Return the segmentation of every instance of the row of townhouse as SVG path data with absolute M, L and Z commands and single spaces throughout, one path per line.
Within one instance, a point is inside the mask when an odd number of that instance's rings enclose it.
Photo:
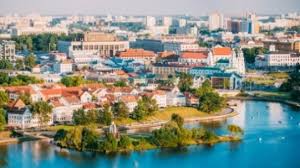
M 111 104 L 121 101 L 125 103 L 131 113 L 138 104 L 138 100 L 142 98 L 142 96 L 148 96 L 155 100 L 160 108 L 163 108 L 169 106 L 185 106 L 187 101 L 185 95 L 181 93 L 177 87 L 163 87 L 159 89 L 150 91 L 137 89 L 132 87 L 108 87 L 98 84 L 89 85 L 78 87 L 66 87 L 59 85 L 48 86 L 36 85 L 9 87 L 3 89 L 8 93 L 12 103 L 8 111 L 8 126 L 12 127 L 25 128 L 38 127 L 38 116 L 33 116 L 29 109 L 19 97 L 22 94 L 28 94 L 33 102 L 36 102 L 41 100 L 46 101 L 53 106 L 51 117 L 51 120 L 48 124 L 50 125 L 54 123 L 71 123 L 74 110 L 82 109 L 86 110 L 100 108 L 105 104 Z

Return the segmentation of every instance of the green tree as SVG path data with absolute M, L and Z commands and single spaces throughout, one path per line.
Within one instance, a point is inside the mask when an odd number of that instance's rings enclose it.
M 82 150 L 97 150 L 99 148 L 98 145 L 98 135 L 94 129 L 88 128 L 83 128 L 82 133 Z
M 76 127 L 72 129 L 68 132 L 66 139 L 67 139 L 67 146 L 72 148 L 76 148 L 74 149 L 81 151 L 82 149 L 82 128 L 80 127 Z
M 190 75 L 186 73 L 180 73 L 179 76 L 180 80 L 179 81 L 178 86 L 181 92 L 183 92 L 190 91 L 193 84 L 193 77 Z
M 175 113 L 173 113 L 171 117 L 171 121 L 172 121 L 176 122 L 179 128 L 182 128 L 184 124 L 184 119 L 179 115 Z
M 0 69 L 10 70 L 14 68 L 13 67 L 12 63 L 8 60 L 4 59 L 1 59 L 0 62 Z
M 225 105 L 225 99 L 222 97 L 218 95 L 220 94 L 213 92 L 208 92 L 201 96 L 200 95 L 199 102 L 199 110 L 204 112 L 211 113 L 216 112 L 222 109 Z
M 129 116 L 129 110 L 125 103 L 121 101 L 120 102 L 114 103 L 112 107 L 112 111 L 113 111 L 115 117 L 120 118 L 128 118 Z
M 73 115 L 73 121 L 75 125 L 85 125 L 89 123 L 89 122 L 84 110 L 82 109 L 77 109 L 79 110 L 74 110 Z
M 156 100 L 146 96 L 144 96 L 138 101 L 138 105 L 135 108 L 132 115 L 132 118 L 139 121 L 140 120 L 141 120 L 145 117 L 151 115 L 156 111 L 158 110 L 158 106 L 156 102 Z
M 205 80 L 202 85 L 202 86 L 197 89 L 195 94 L 196 94 L 197 97 L 200 97 L 206 93 L 209 93 L 214 91 L 211 85 L 211 84 L 210 80 Z
M 32 113 L 33 115 L 37 115 L 37 116 L 39 120 L 39 125 L 42 126 L 46 125 L 49 122 L 51 118 L 52 109 L 53 107 L 46 102 L 44 101 L 39 101 L 33 104 L 32 105 Z
M 16 61 L 15 68 L 18 70 L 23 70 L 24 68 L 24 63 L 23 59 L 17 59 Z
M 99 112 L 98 121 L 100 124 L 109 125 L 111 124 L 112 120 L 112 113 L 109 106 L 107 105 L 105 105 L 103 110 L 102 110 Z
M 132 149 L 133 148 L 131 139 L 126 135 L 122 135 L 120 138 L 119 142 L 118 143 L 118 147 L 123 150 L 127 151 Z
M 114 86 L 119 87 L 126 87 L 127 86 L 126 82 L 121 80 L 122 81 L 118 81 L 114 83 Z
M 6 117 L 4 116 L 6 116 L 5 113 L 4 109 L 2 108 L 0 108 L 0 131 L 3 131 L 5 127 L 6 123 Z
M 59 129 L 54 136 L 54 140 L 57 144 L 59 146 L 63 147 L 67 147 L 67 137 L 68 131 L 67 131 L 64 129 Z
M 101 148 L 103 148 L 101 149 L 107 153 L 116 152 L 117 152 L 118 144 L 117 139 L 111 134 L 107 134 Z
M 5 85 L 9 84 L 9 81 L 10 79 L 7 73 L 1 72 L 0 73 L 0 85 Z
M 24 62 L 25 66 L 30 69 L 32 69 L 36 64 L 36 56 L 35 58 L 34 54 L 30 53 L 32 54 L 29 54 L 29 55 L 25 57 Z
M 0 108 L 4 106 L 8 103 L 9 99 L 8 94 L 6 92 L 2 91 L 0 91 Z
M 78 86 L 84 83 L 84 80 L 82 76 L 66 76 L 61 79 L 61 83 L 68 87 L 77 86 Z
M 243 130 L 242 128 L 236 125 L 230 124 L 232 125 L 228 125 L 227 128 L 230 133 L 231 131 L 231 134 L 235 134 L 236 135 L 237 134 L 242 135 L 244 131 Z

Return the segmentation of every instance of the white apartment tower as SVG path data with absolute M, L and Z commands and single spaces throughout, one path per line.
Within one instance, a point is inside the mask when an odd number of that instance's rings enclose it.
M 209 29 L 210 31 L 215 30 L 222 28 L 224 28 L 224 18 L 223 14 L 215 12 L 216 13 L 212 13 L 209 17 Z
M 172 25 L 172 18 L 170 17 L 163 17 L 163 26 L 168 26 L 168 27 Z
M 155 17 L 151 16 L 146 16 L 146 27 L 154 27 L 156 25 L 156 21 Z

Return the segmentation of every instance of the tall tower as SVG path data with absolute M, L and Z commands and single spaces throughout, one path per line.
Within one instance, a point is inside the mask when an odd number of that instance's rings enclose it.
M 224 17 L 221 13 L 215 12 L 216 13 L 211 13 L 213 14 L 209 15 L 209 29 L 210 31 L 220 29 L 220 28 L 223 29 L 224 27 Z

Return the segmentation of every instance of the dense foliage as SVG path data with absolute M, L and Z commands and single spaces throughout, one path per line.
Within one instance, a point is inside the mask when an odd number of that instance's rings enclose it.
M 68 41 L 75 40 L 79 40 L 83 38 L 83 35 L 81 34 L 74 34 L 64 35 L 66 34 L 59 35 L 47 33 L 43 33 L 45 34 L 33 35 L 24 35 L 16 37 L 15 36 L 12 40 L 16 41 L 16 50 L 21 51 L 21 50 L 36 51 L 49 51 L 57 50 L 57 44 L 58 40 L 64 40 Z
M 45 126 L 50 121 L 52 116 L 51 117 L 52 109 L 53 107 L 46 102 L 44 101 L 39 101 L 34 103 L 33 103 L 31 108 L 32 112 L 32 114 L 37 116 L 39 120 L 39 125 L 41 126 Z
M 193 77 L 190 75 L 186 73 L 180 73 L 179 76 L 179 80 L 180 78 L 178 85 L 179 88 L 181 92 L 190 91 L 193 84 Z
M 112 107 L 112 110 L 115 118 L 128 118 L 129 116 L 129 110 L 125 103 L 121 101 L 120 102 L 114 103 Z
M 22 75 L 13 76 L 9 76 L 8 73 L 0 72 L 0 85 L 5 86 L 13 86 L 26 85 L 40 83 L 43 81 L 41 80 L 40 80 L 32 76 Z
M 291 94 L 292 99 L 298 101 L 300 101 L 300 72 L 294 72 L 289 75 L 289 79 L 284 83 L 281 85 L 280 90 L 283 91 L 290 92 Z
M 99 124 L 106 125 L 110 125 L 112 121 L 112 112 L 111 112 L 109 107 L 105 105 L 104 109 L 100 110 L 91 110 L 85 111 L 82 109 L 75 110 L 73 113 L 73 121 L 75 125 L 88 125 L 97 123 Z
M 200 97 L 199 98 L 199 110 L 205 112 L 209 113 L 216 112 L 222 109 L 225 105 L 225 99 L 222 97 L 216 92 L 214 90 L 211 85 L 211 84 L 207 79 L 202 85 L 201 87 L 196 90 L 196 96 Z
M 82 76 L 65 76 L 61 79 L 61 83 L 68 87 L 77 86 L 78 86 L 84 83 L 84 80 Z
M 245 61 L 246 63 L 251 64 L 255 63 L 255 57 L 260 54 L 263 54 L 268 52 L 268 50 L 262 47 L 256 47 L 252 48 L 243 48 L 242 50 L 244 55 Z
M 133 150 L 143 150 L 155 148 L 171 148 L 184 146 L 194 144 L 213 144 L 222 141 L 231 141 L 239 140 L 239 138 L 235 139 L 234 137 L 221 138 L 211 131 L 207 130 L 203 128 L 198 128 L 188 129 L 183 127 L 183 118 L 177 114 L 173 114 L 170 122 L 166 124 L 161 128 L 152 132 L 149 136 L 145 137 L 135 136 L 122 135 L 119 137 L 109 133 L 103 135 L 99 135 L 93 127 L 76 127 L 72 129 L 67 131 L 62 129 L 57 131 L 56 135 L 54 137 L 55 142 L 61 147 L 72 148 L 80 151 L 84 150 L 87 151 L 94 151 L 107 153 L 116 152 L 127 152 Z M 231 125 L 229 131 L 236 132 L 243 132 L 243 129 L 235 129 L 239 126 L 231 127 Z
M 0 131 L 3 131 L 5 127 L 6 123 L 6 121 L 5 117 L 5 115 L 6 117 L 5 112 L 3 108 L 0 108 Z
M 144 117 L 151 115 L 156 111 L 158 110 L 158 106 L 156 102 L 156 100 L 146 96 L 144 96 L 138 101 L 138 105 L 135 108 L 132 115 L 132 118 L 136 120 L 140 120 L 144 119 Z

